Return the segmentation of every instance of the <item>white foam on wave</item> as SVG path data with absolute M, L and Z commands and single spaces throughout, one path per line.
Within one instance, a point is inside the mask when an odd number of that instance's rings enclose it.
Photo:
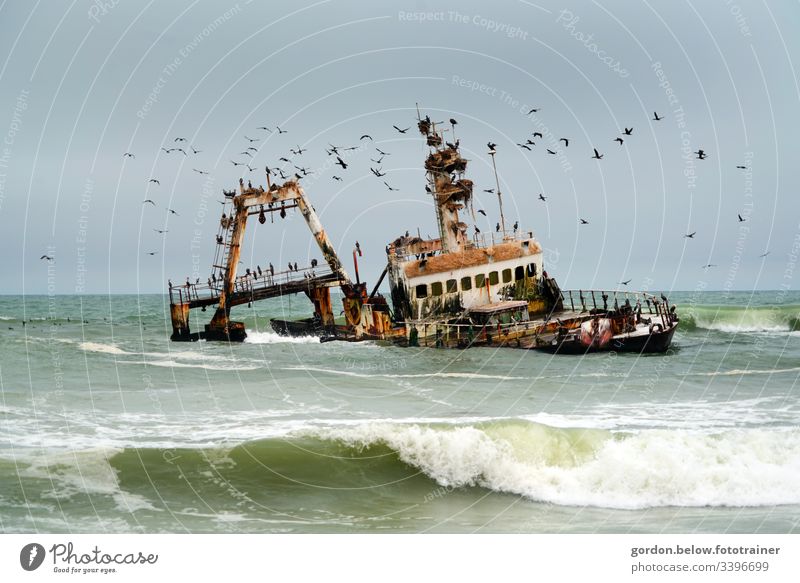
M 29 466 L 20 472 L 20 476 L 50 480 L 54 483 L 53 489 L 44 493 L 42 498 L 59 500 L 81 494 L 100 495 L 110 496 L 114 501 L 119 511 L 126 512 L 134 512 L 138 510 L 162 510 L 155 507 L 144 497 L 121 489 L 117 472 L 109 463 L 109 459 L 123 450 L 114 448 L 97 448 L 86 450 L 44 455 L 34 458 Z
M 283 336 L 273 332 L 262 332 L 247 330 L 247 336 L 244 342 L 252 344 L 316 344 L 320 343 L 319 337 L 313 336 L 303 336 L 297 337 Z
M 300 370 L 304 371 L 364 378 L 369 378 L 380 377 L 397 379 L 398 378 L 448 378 L 471 379 L 506 380 L 529 380 L 529 377 L 519 377 L 500 375 L 494 375 L 478 373 L 451 372 L 416 373 L 406 374 L 384 373 L 376 372 L 384 369 L 376 366 L 373 372 L 356 372 L 348 370 L 322 368 L 318 367 L 295 366 L 283 367 L 283 370 Z
M 632 434 L 622 434 L 592 429 L 559 429 L 536 423 L 511 422 L 447 428 L 416 425 L 370 424 L 322 431 L 319 436 L 359 447 L 384 444 L 396 451 L 402 461 L 417 468 L 441 485 L 451 487 L 476 486 L 524 496 L 533 500 L 565 505 L 590 506 L 630 509 L 669 506 L 755 506 L 800 503 L 800 430 L 751 430 L 702 433 L 679 430 L 650 430 Z
M 184 363 L 173 360 L 146 360 L 126 361 L 118 361 L 119 364 L 133 364 L 171 368 L 192 368 L 216 371 L 249 371 L 256 370 L 263 367 L 256 364 L 239 364 L 235 362 L 227 363 L 210 364 L 202 363 Z
M 133 353 L 124 350 L 113 344 L 105 344 L 94 342 L 82 342 L 78 345 L 81 350 L 92 352 L 116 355 L 129 355 Z
M 726 371 L 720 371 L 691 373 L 687 373 L 686 376 L 707 376 L 711 377 L 720 376 L 731 376 L 754 375 L 771 375 L 776 374 L 800 372 L 800 367 L 791 367 L 793 368 L 775 369 L 734 369 Z

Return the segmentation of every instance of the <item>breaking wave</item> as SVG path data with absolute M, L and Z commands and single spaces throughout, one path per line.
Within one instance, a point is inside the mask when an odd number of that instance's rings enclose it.
M 117 505 L 156 510 L 173 495 L 201 495 L 205 502 L 219 496 L 219 506 L 236 502 L 244 491 L 252 501 L 272 506 L 278 500 L 292 501 L 329 492 L 364 500 L 379 496 L 398 497 L 406 501 L 419 498 L 437 488 L 465 490 L 475 488 L 522 496 L 532 501 L 562 505 L 630 509 L 671 506 L 758 506 L 800 503 L 800 431 L 796 429 L 738 429 L 712 433 L 670 429 L 617 432 L 599 428 L 554 427 L 520 418 L 462 424 L 376 422 L 297 429 L 286 435 L 245 442 L 234 446 L 157 448 L 147 447 L 84 451 L 39 463 L 29 471 L 55 480 L 68 496 L 84 491 L 111 496 Z M 92 480 L 79 479 L 85 468 L 91 469 Z M 193 492 L 184 491 L 190 483 Z
M 778 306 L 739 307 L 731 306 L 694 306 L 685 311 L 678 311 L 681 319 L 680 326 L 683 330 L 705 329 L 729 333 L 751 332 L 784 333 L 800 331 L 800 306 L 794 305 Z

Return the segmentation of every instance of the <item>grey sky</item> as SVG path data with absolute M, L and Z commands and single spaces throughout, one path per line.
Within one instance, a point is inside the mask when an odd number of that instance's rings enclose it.
M 800 228 L 796 134 L 800 124 L 797 66 L 800 13 L 797 3 L 735 2 L 499 2 L 340 2 L 131 2 L 8 2 L 0 4 L 0 214 L 4 252 L 2 293 L 46 293 L 49 266 L 38 258 L 45 253 L 56 256 L 49 274 L 56 293 L 163 292 L 167 278 L 208 277 L 223 190 L 237 185 L 239 174 L 229 160 L 245 161 L 246 136 L 261 138 L 249 179 L 264 184 L 264 164 L 272 166 L 298 144 L 310 150 L 294 161 L 316 173 L 302 182 L 347 266 L 356 239 L 364 251 L 361 274 L 373 283 L 383 266 L 385 244 L 407 229 L 435 236 L 435 220 L 424 188 L 422 163 L 426 150 L 415 126 L 415 101 L 434 119 L 457 118 L 456 136 L 472 162 L 468 175 L 476 182 L 479 228 L 491 232 L 498 217 L 496 197 L 481 190 L 495 186 L 485 144 L 496 141 L 506 217 L 535 232 L 546 251 L 546 267 L 566 287 L 607 287 L 632 277 L 632 289 L 776 289 L 793 283 L 785 275 Z M 287 221 L 249 227 L 244 265 L 302 263 L 319 256 L 301 219 L 291 214 Z M 361 133 L 371 133 L 378 147 L 391 153 L 381 164 L 394 193 L 369 171 L 375 149 L 353 152 L 348 170 L 326 166 L 326 144 L 358 145 Z M 201 154 L 164 153 L 180 135 Z M 530 152 L 517 147 L 536 130 L 546 134 Z M 682 147 L 708 152 L 707 160 L 686 159 Z M 254 128 L 279 124 L 289 132 L 278 136 Z M 622 147 L 613 141 L 625 126 L 635 128 Z M 590 159 L 594 146 L 605 156 L 600 162 Z M 391 125 L 413 128 L 402 136 Z M 665 119 L 651 121 L 655 110 Z

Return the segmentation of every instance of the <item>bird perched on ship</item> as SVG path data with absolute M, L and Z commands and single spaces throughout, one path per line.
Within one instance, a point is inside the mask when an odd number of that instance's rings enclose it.
M 410 129 L 410 127 L 403 129 L 401 129 L 395 125 L 391 126 L 399 132 L 399 133 L 404 134 Z
M 487 146 L 489 148 L 490 152 L 495 152 L 496 150 L 496 144 L 488 141 Z
M 459 123 L 454 118 L 450 118 L 449 121 L 451 124 L 452 125 L 456 125 Z
M 124 157 L 134 158 L 135 160 L 135 155 L 131 153 L 127 152 L 123 154 L 123 158 Z
M 703 149 L 699 149 L 698 151 L 694 152 L 697 156 L 697 159 L 703 160 L 707 158 L 708 157 L 706 153 L 705 153 Z
M 603 158 L 603 155 L 598 152 L 596 148 L 594 148 L 594 156 L 591 157 L 591 158 L 600 160 L 601 159 Z
M 480 209 L 478 209 L 477 212 L 482 215 L 485 216 L 487 216 L 486 212 L 484 210 Z
M 519 225 L 518 226 L 518 221 L 515 221 L 514 226 L 513 224 L 513 229 L 514 233 L 516 233 L 518 229 Z
M 456 140 L 456 142 L 455 143 L 445 142 L 446 146 L 451 149 L 458 149 L 460 142 L 460 140 Z
M 477 226 L 474 226 L 475 234 L 480 234 L 481 231 L 480 230 Z
M 500 232 L 501 228 L 499 221 L 496 225 L 496 232 Z
M 618 142 L 620 146 L 623 145 L 624 141 L 623 138 L 619 137 L 618 137 L 613 140 L 614 141 Z
M 348 166 L 338 155 L 337 157 L 337 161 L 335 164 L 339 165 L 343 168 L 341 169 L 346 169 Z

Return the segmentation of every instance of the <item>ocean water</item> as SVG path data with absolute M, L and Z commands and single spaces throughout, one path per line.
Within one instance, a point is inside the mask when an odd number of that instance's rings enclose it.
M 271 333 L 268 317 L 300 317 L 309 314 L 309 303 L 299 296 L 234 309 L 250 332 L 246 344 L 171 343 L 167 300 L 161 296 L 0 296 L 0 532 L 689 532 L 800 532 L 800 295 L 793 292 L 671 294 L 682 320 L 671 350 L 666 355 L 599 354 L 576 357 L 491 348 L 465 350 L 405 349 L 374 343 L 320 343 L 314 338 L 286 339 Z

